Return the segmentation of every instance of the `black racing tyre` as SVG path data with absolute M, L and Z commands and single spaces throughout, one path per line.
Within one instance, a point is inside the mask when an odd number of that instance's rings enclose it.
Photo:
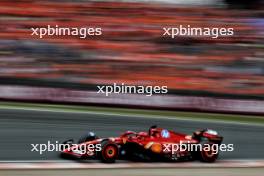
M 115 144 L 107 140 L 108 141 L 104 141 L 101 143 L 102 149 L 100 153 L 100 156 L 99 156 L 102 162 L 107 163 L 114 163 L 116 160 L 118 156 L 119 151 L 118 150 L 118 146 Z
M 62 143 L 63 145 L 60 146 L 60 151 L 61 151 L 59 155 L 61 158 L 66 159 L 72 159 L 72 157 L 68 154 L 64 153 L 63 151 L 71 147 L 74 141 L 73 139 L 69 139 L 71 140 L 67 140 Z
M 201 162 L 205 162 L 210 163 L 215 162 L 218 157 L 219 153 L 218 149 L 217 152 L 215 146 L 218 145 L 218 144 L 210 142 L 204 142 L 200 144 L 202 144 L 202 149 L 199 153 L 199 158 Z

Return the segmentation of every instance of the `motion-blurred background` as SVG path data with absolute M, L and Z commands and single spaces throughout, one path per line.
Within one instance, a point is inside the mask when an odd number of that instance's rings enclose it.
M 47 0 L 22 0 L 16 1 L 0 0 L 0 99 L 5 100 L 17 100 L 97 104 L 118 105 L 128 105 L 160 108 L 191 109 L 213 111 L 231 111 L 259 113 L 263 113 L 264 83 L 264 19 L 263 2 L 259 0 L 227 1 L 216 0 L 154 1 L 96 1 L 80 0 L 76 1 L 64 0 L 55 1 Z M 162 28 L 168 26 L 176 26 L 181 24 L 199 27 L 209 27 L 213 26 L 234 28 L 235 35 L 231 37 L 221 37 L 217 39 L 202 37 L 178 37 L 171 39 L 162 36 L 163 32 Z M 96 85 L 111 85 L 114 83 L 132 85 L 139 85 L 168 86 L 169 90 L 168 95 L 147 98 L 143 95 L 113 95 L 109 97 L 97 94 Z M 42 39 L 32 36 L 30 28 L 47 27 L 47 25 L 65 27 L 101 27 L 103 31 L 103 36 L 81 39 L 77 36 L 46 36 Z

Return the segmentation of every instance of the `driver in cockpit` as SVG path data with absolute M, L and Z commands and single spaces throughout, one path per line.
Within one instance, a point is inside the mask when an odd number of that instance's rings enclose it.
M 149 136 L 153 138 L 157 138 L 160 137 L 160 134 L 158 130 L 157 131 L 157 127 L 158 126 L 154 125 L 150 127 L 149 130 Z

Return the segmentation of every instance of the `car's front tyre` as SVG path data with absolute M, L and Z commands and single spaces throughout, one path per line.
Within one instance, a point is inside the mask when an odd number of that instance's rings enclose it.
M 103 141 L 102 144 L 102 149 L 100 153 L 100 158 L 102 162 L 107 163 L 114 163 L 116 160 L 118 156 L 118 146 L 115 144 L 109 141 Z
M 202 149 L 199 153 L 199 158 L 201 162 L 205 162 L 210 163 L 215 162 L 218 157 L 219 153 L 219 151 L 217 150 L 215 146 L 219 144 L 217 144 L 209 142 L 204 142 L 206 143 L 202 143 Z

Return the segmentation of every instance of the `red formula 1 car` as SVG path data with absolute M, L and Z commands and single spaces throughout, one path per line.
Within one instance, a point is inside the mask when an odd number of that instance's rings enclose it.
M 186 135 L 169 130 L 153 126 L 149 128 L 148 132 L 139 132 L 127 131 L 118 137 L 104 138 L 99 138 L 92 132 L 80 139 L 76 145 L 72 139 L 64 142 L 61 149 L 61 156 L 64 157 L 82 158 L 93 159 L 99 159 L 104 162 L 108 163 L 112 163 L 119 159 L 143 161 L 180 161 L 195 160 L 197 159 L 204 162 L 213 162 L 217 159 L 219 146 L 224 138 L 219 136 L 216 131 L 208 129 L 197 131 L 190 135 Z

